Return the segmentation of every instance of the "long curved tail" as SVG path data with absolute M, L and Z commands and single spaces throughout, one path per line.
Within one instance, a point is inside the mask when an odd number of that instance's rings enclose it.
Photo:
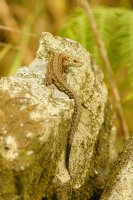
M 76 99 L 75 97 L 75 102 L 74 111 L 72 116 L 72 120 L 70 129 L 67 136 L 67 140 L 66 153 L 65 161 L 66 165 L 66 168 L 71 178 L 72 178 L 69 167 L 69 160 L 71 148 L 75 132 L 76 132 L 80 119 L 81 115 L 82 106 L 78 97 Z

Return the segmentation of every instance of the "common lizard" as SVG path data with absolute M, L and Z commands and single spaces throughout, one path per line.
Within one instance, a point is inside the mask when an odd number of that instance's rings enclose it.
M 61 91 L 68 95 L 70 99 L 74 99 L 75 102 L 73 116 L 72 114 L 72 119 L 70 129 L 67 136 L 67 140 L 66 153 L 65 160 L 66 168 L 70 176 L 69 163 L 69 158 L 72 144 L 73 140 L 74 134 L 76 131 L 80 120 L 81 114 L 81 110 L 82 108 L 80 100 L 78 95 L 66 81 L 63 77 L 63 73 L 64 73 L 66 67 L 65 65 L 65 61 L 67 61 L 74 65 L 77 64 L 75 65 L 79 64 L 79 62 L 69 57 L 64 55 L 65 54 L 59 53 L 51 52 L 51 56 L 49 61 L 48 63 L 46 75 L 46 83 L 48 84 L 52 84 L 52 83 Z

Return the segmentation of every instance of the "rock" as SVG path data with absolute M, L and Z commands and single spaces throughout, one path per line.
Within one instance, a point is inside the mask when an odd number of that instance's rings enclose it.
M 107 183 L 105 187 L 105 189 L 100 200 L 119 200 L 117 199 L 124 200 L 132 200 L 133 198 L 133 137 L 131 137 L 128 141 L 123 151 L 116 161 L 113 165 L 112 169 L 111 169 Z
M 73 199 L 90 199 L 95 197 L 99 197 L 103 189 L 109 169 L 110 164 L 114 156 L 111 149 L 113 144 L 112 139 L 116 136 L 113 133 L 113 123 L 114 117 L 110 103 L 108 99 L 108 93 L 105 85 L 103 81 L 103 74 L 92 59 L 90 54 L 78 43 L 69 39 L 59 37 L 55 37 L 49 33 L 43 33 L 40 41 L 40 45 L 35 60 L 27 67 L 21 67 L 15 76 L 6 78 L 1 78 L 0 83 L 0 163 L 1 167 L 0 174 L 0 199 L 7 200 L 19 199 L 28 200 L 33 200 L 50 199 L 55 198 L 60 200 Z M 48 86 L 46 84 L 45 74 L 51 51 L 58 52 L 77 60 L 81 63 L 81 67 L 69 66 L 67 71 L 64 75 L 65 79 L 78 94 L 82 103 L 82 113 L 78 129 L 75 134 L 70 155 L 70 170 L 72 178 L 69 175 L 65 166 L 65 156 L 67 136 L 70 127 L 74 104 L 74 100 L 69 98 L 67 95 L 57 89 L 53 84 Z

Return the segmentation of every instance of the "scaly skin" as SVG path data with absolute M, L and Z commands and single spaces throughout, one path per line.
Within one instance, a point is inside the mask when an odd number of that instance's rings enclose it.
M 74 99 L 75 100 L 74 111 L 72 117 L 71 125 L 70 129 L 68 133 L 67 139 L 66 156 L 65 160 L 66 166 L 66 168 L 70 176 L 69 163 L 69 158 L 72 144 L 73 140 L 74 134 L 76 131 L 80 120 L 81 114 L 81 110 L 82 108 L 79 97 L 78 96 L 74 90 L 71 87 L 64 79 L 63 77 L 63 73 L 65 69 L 64 61 L 66 61 L 66 60 L 71 62 L 71 60 L 74 66 L 75 60 L 72 60 L 68 57 L 62 54 L 52 52 L 51 58 L 48 64 L 48 66 L 46 74 L 46 80 L 47 84 L 51 84 L 52 83 L 61 91 L 68 95 L 70 99 Z

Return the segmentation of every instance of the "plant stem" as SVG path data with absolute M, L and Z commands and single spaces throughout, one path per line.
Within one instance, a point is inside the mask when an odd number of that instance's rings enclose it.
M 121 134 L 123 139 L 126 140 L 128 139 L 129 135 L 128 127 L 126 121 L 124 114 L 123 109 L 120 102 L 120 95 L 114 79 L 114 75 L 108 58 L 104 42 L 103 41 L 100 37 L 100 34 L 99 36 L 97 25 L 93 16 L 92 11 L 90 5 L 87 1 L 88 0 L 80 0 L 80 5 L 84 10 L 87 16 L 94 35 L 95 40 L 97 45 L 102 59 L 105 67 L 106 73 L 107 78 L 109 83 L 111 87 L 111 91 L 113 95 L 114 101 L 114 105 L 116 109 L 117 113 L 117 114 L 121 128 L 122 132 Z

